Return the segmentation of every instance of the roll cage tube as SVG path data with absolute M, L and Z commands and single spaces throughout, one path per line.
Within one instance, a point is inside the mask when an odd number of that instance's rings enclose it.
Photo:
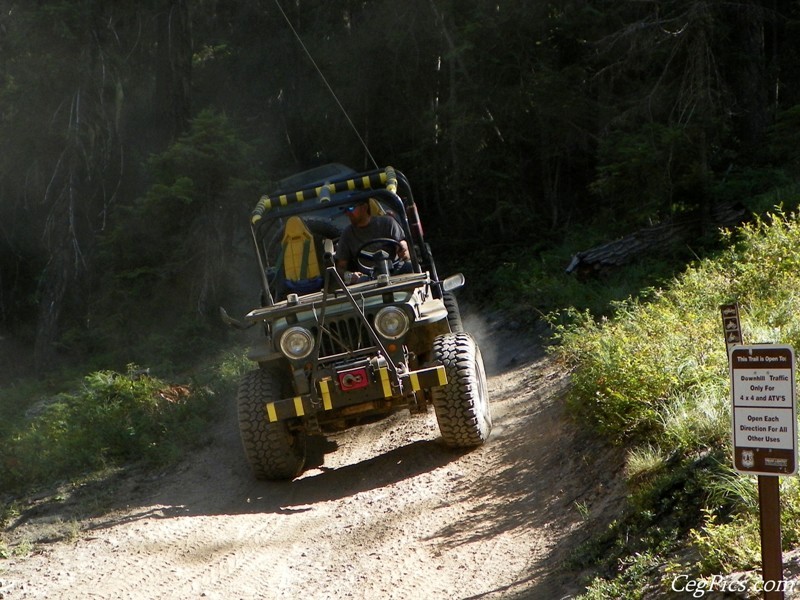
M 324 194 L 329 198 L 333 195 L 341 192 L 385 188 L 396 194 L 398 183 L 398 175 L 394 168 L 386 167 L 385 169 L 377 170 L 361 174 L 356 177 L 350 177 L 331 181 L 327 183 L 292 192 L 262 197 L 255 207 L 251 214 L 251 223 L 255 224 L 270 210 L 281 207 L 285 207 L 291 204 L 319 198 Z M 402 179 L 410 191 L 405 177 L 403 175 Z
M 428 247 L 424 240 L 421 225 L 408 181 L 403 174 L 388 166 L 386 169 L 362 174 L 356 177 L 348 177 L 304 190 L 277 195 L 262 197 L 251 215 L 251 229 L 260 269 L 260 277 L 267 305 L 272 306 L 274 302 L 266 275 L 266 258 L 260 246 L 260 230 L 277 219 L 300 214 L 307 214 L 327 209 L 347 206 L 355 202 L 373 197 L 383 200 L 395 214 L 406 238 L 411 241 L 409 251 L 414 271 L 421 272 L 421 262 L 417 252 L 422 255 L 422 262 L 429 269 L 434 280 L 439 279 Z M 332 195 L 354 190 L 362 188 L 361 192 L 348 194 L 338 198 Z M 407 199 L 405 201 L 396 193 L 398 182 Z M 316 206 L 310 207 L 304 201 L 315 199 L 320 200 Z M 376 185 L 385 185 L 385 188 L 372 189 Z M 414 220 L 409 222 L 409 214 Z

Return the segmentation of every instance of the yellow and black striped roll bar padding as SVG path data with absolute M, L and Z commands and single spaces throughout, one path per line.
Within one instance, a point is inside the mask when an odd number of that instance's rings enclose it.
M 260 221 L 265 213 L 274 208 L 287 206 L 293 203 L 319 198 L 323 201 L 330 200 L 332 195 L 339 192 L 372 189 L 382 186 L 396 194 L 397 186 L 397 177 L 394 167 L 387 167 L 380 172 L 322 185 L 290 193 L 273 196 L 263 196 L 259 201 L 251 214 L 251 224 L 255 225 Z
M 287 398 L 265 404 L 266 415 L 269 422 L 275 422 L 292 418 L 303 417 L 308 414 L 313 414 L 320 409 L 312 406 L 310 395 Z M 441 365 L 401 374 L 401 379 L 408 383 L 414 392 L 429 388 L 442 386 L 447 383 L 445 368 Z M 318 381 L 319 396 L 322 400 L 322 409 L 327 411 L 334 409 L 334 401 L 331 391 L 332 381 L 329 377 Z M 377 370 L 378 380 L 382 388 L 384 398 L 390 398 L 394 395 L 392 389 L 389 368 L 383 367 Z

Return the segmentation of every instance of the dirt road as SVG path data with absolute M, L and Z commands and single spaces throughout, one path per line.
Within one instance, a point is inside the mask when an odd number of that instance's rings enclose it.
M 125 477 L 112 492 L 118 507 L 102 517 L 70 522 L 54 513 L 22 519 L 9 534 L 14 544 L 29 543 L 32 553 L 0 561 L 0 598 L 16 600 L 37 598 L 172 599 L 377 599 L 565 598 L 579 590 L 574 574 L 558 571 L 559 563 L 615 510 L 619 500 L 618 459 L 564 420 L 562 411 L 566 377 L 527 335 L 508 330 L 480 338 L 490 377 L 494 428 L 489 444 L 470 452 L 452 452 L 439 444 L 434 414 L 410 418 L 405 414 L 316 443 L 312 466 L 294 483 L 258 483 L 251 478 L 240 447 L 232 402 L 211 443 L 192 459 L 160 476 Z M 48 528 L 72 532 L 60 541 L 43 543 L 39 540 Z

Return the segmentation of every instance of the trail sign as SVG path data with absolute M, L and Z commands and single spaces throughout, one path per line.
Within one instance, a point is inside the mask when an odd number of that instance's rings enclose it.
M 728 350 L 735 345 L 741 345 L 743 342 L 739 315 L 738 304 L 720 305 L 722 317 L 726 346 Z
M 794 475 L 797 470 L 795 383 L 795 366 L 793 349 L 788 345 L 765 345 L 735 346 L 730 349 L 729 362 L 731 378 L 734 468 L 741 473 L 764 475 Z

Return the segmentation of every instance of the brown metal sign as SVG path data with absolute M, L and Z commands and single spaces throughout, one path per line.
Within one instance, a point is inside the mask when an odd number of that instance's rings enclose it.
M 795 400 L 795 373 L 794 352 L 790 346 L 776 345 L 753 345 L 749 346 L 735 346 L 730 351 L 729 360 L 731 379 L 734 464 L 737 471 L 748 474 L 773 475 L 791 475 L 796 473 L 797 467 L 796 455 L 797 423 Z
M 743 343 L 742 335 L 739 316 L 738 304 L 730 304 L 720 306 L 721 313 L 726 345 L 728 349 L 735 345 L 739 345 Z

